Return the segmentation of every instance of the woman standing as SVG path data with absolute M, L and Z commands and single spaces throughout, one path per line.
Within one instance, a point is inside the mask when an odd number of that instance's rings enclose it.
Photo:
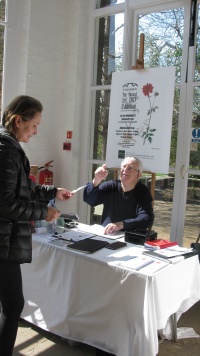
M 4 111 L 2 122 L 3 127 L 0 130 L 0 305 L 1 312 L 0 317 L 0 355 L 5 356 L 11 356 L 13 351 L 15 341 L 17 332 L 19 319 L 24 306 L 24 302 L 20 264 L 25 263 L 30 263 L 32 259 L 31 221 L 42 220 L 51 221 L 58 218 L 61 214 L 58 210 L 43 203 L 41 201 L 57 198 L 63 201 L 69 199 L 72 195 L 68 190 L 45 185 L 36 185 L 33 181 L 29 179 L 30 165 L 25 153 L 19 142 L 27 143 L 33 135 L 37 135 L 37 128 L 41 121 L 42 105 L 38 100 L 29 96 L 23 95 L 15 98 Z

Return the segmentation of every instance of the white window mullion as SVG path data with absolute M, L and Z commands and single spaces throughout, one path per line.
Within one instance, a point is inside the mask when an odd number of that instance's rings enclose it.
M 183 52 L 183 61 L 181 77 L 182 79 L 180 97 L 180 109 L 179 118 L 178 135 L 177 146 L 176 163 L 175 174 L 174 191 L 172 215 L 171 228 L 171 240 L 176 241 L 181 245 L 183 243 L 185 214 L 187 194 L 189 161 L 190 143 L 190 137 L 189 133 L 191 128 L 193 101 L 193 80 L 194 74 L 195 52 L 195 47 L 189 47 L 189 51 L 188 49 L 190 17 L 190 8 L 188 5 L 185 9 L 184 43 Z

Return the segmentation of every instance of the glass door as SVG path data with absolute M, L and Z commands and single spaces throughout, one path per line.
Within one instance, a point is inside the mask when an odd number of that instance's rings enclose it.
M 199 183 L 199 147 L 198 140 L 192 143 L 192 135 L 200 135 L 200 121 L 198 127 L 199 99 L 199 90 L 198 86 L 199 70 L 199 51 L 198 47 L 199 35 L 198 31 L 192 44 L 191 37 L 195 32 L 192 27 L 195 23 L 195 14 L 194 1 L 172 1 L 159 6 L 159 2 L 152 7 L 145 8 L 145 0 L 139 3 L 134 1 L 129 2 L 132 9 L 133 27 L 133 41 L 132 58 L 135 63 L 139 50 L 139 40 L 141 32 L 145 34 L 144 64 L 145 68 L 161 67 L 168 66 L 176 66 L 176 75 L 174 93 L 174 104 L 170 156 L 169 172 L 167 175 L 159 174 L 156 175 L 155 195 L 155 201 L 154 205 L 155 215 L 154 229 L 158 232 L 159 237 L 178 241 L 180 245 L 188 246 L 197 238 L 199 227 L 198 219 L 199 215 L 197 207 L 199 194 L 198 195 Z M 151 176 L 143 174 L 145 180 L 150 186 L 151 180 Z M 196 52 L 196 67 L 194 68 L 195 56 Z M 199 16 L 196 27 L 197 28 L 199 20 Z
M 100 2 L 99 8 L 95 12 L 95 21 L 93 83 L 91 87 L 91 125 L 90 129 L 91 137 L 89 159 L 89 181 L 93 176 L 94 170 L 105 162 L 109 109 L 109 105 L 112 71 L 129 70 L 134 66 L 139 55 L 139 41 L 141 32 L 145 34 L 144 55 L 144 68 L 171 66 L 176 66 L 176 75 L 174 89 L 174 101 L 169 168 L 168 174 L 156 174 L 155 197 L 154 205 L 155 215 L 154 229 L 158 232 L 159 237 L 178 241 L 180 245 L 187 246 L 197 238 L 199 231 L 199 221 L 200 173 L 199 166 L 200 156 L 200 114 L 199 110 L 200 104 L 199 96 L 200 92 L 200 49 L 199 41 L 200 9 L 199 0 L 197 2 L 197 9 L 194 8 L 196 0 L 127 0 L 125 2 L 105 0 Z M 102 207 L 91 208 L 88 221 L 91 224 L 100 222 Z M 152 176 L 144 173 L 142 179 L 150 188 Z M 116 178 L 116 171 L 110 171 L 108 179 Z

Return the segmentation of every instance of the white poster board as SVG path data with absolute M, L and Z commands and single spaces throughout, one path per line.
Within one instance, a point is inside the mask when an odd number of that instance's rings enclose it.
M 108 131 L 106 161 L 108 167 L 119 168 L 123 158 L 130 156 L 138 157 L 143 162 L 143 170 L 155 173 L 168 173 L 170 150 L 174 92 L 175 76 L 175 67 L 164 67 L 157 68 L 134 70 L 113 73 L 112 80 Z

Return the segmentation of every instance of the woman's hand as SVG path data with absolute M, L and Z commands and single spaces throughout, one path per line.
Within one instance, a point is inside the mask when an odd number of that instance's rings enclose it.
M 51 221 L 55 220 L 60 217 L 61 213 L 60 211 L 55 208 L 54 208 L 50 206 L 48 206 L 47 218 L 46 216 L 45 220 L 48 222 L 52 222 Z
M 111 234 L 115 231 L 117 231 L 122 230 L 124 226 L 123 223 L 124 222 L 118 222 L 114 223 L 111 223 L 106 226 L 104 232 L 104 234 Z
M 57 198 L 62 201 L 65 201 L 71 198 L 71 197 L 75 194 L 70 191 L 66 189 L 62 188 L 57 188 L 56 198 Z

